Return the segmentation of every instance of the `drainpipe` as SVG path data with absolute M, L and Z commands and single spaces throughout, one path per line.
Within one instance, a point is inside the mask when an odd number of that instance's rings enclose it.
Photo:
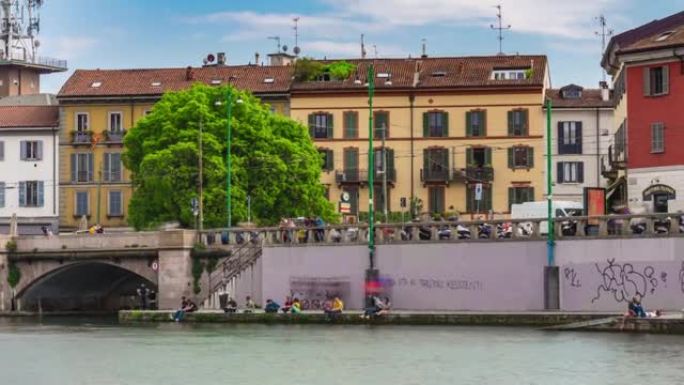
M 414 151 L 414 118 L 415 98 L 415 94 L 409 95 L 410 111 L 410 155 L 411 153 L 410 162 L 410 202 L 413 202 L 415 194 L 414 187 L 414 160 L 415 156 Z M 410 203 L 409 206 L 410 209 Z
M 596 179 L 596 187 L 600 187 L 601 179 L 601 162 L 600 157 L 601 157 L 600 134 L 600 108 L 595 108 L 596 116 L 596 166 L 597 170 Z

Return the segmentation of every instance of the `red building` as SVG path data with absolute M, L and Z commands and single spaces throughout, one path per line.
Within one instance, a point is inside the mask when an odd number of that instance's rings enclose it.
M 602 65 L 612 77 L 618 102 L 614 121 L 621 126 L 615 134 L 609 155 L 604 164 L 604 174 L 613 181 L 610 187 L 614 205 L 642 206 L 648 202 L 656 212 L 672 212 L 684 208 L 684 152 L 680 146 L 684 141 L 684 11 L 674 15 L 647 24 L 615 36 L 611 40 L 604 54 Z

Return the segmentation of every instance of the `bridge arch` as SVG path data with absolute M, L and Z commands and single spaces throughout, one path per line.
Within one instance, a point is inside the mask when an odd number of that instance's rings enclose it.
M 49 269 L 41 269 L 41 274 L 32 279 L 25 281 L 23 286 L 18 288 L 16 298 L 22 310 L 31 311 L 43 310 L 48 311 L 110 311 L 135 307 L 139 305 L 136 295 L 136 290 L 143 284 L 154 292 L 158 293 L 156 271 L 149 267 L 145 269 L 137 266 L 127 266 L 107 261 L 92 260 L 65 264 Z

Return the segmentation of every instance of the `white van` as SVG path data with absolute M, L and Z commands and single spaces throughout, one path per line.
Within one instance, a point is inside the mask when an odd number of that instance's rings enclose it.
M 548 214 L 548 201 L 537 201 L 535 202 L 527 202 L 519 204 L 513 204 L 511 208 L 511 219 L 532 219 L 547 218 Z M 552 204 L 554 218 L 560 218 L 574 216 L 582 216 L 584 207 L 582 203 L 571 201 L 553 201 Z M 548 221 L 544 221 L 540 223 L 540 230 L 541 234 L 548 234 Z

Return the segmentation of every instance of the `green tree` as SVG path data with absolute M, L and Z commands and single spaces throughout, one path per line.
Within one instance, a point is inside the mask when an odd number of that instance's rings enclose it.
M 227 119 L 225 97 L 228 88 L 198 84 L 187 90 L 165 94 L 148 115 L 140 120 L 125 137 L 124 163 L 132 173 L 134 191 L 129 207 L 131 224 L 137 228 L 149 228 L 167 221 L 178 221 L 188 228 L 195 223 L 190 203 L 192 198 L 198 197 L 199 125 L 203 124 L 203 195 L 205 227 L 222 227 L 226 225 L 226 153 Z M 333 206 L 324 196 L 325 189 L 319 181 L 322 165 L 321 156 L 314 146 L 305 127 L 296 121 L 271 113 L 269 108 L 248 92 L 232 89 L 233 100 L 242 100 L 233 104 L 231 125 L 232 129 L 232 212 L 234 224 L 247 219 L 247 195 L 251 197 L 252 219 L 260 225 L 273 225 L 283 217 L 319 215 L 328 221 L 337 221 Z

